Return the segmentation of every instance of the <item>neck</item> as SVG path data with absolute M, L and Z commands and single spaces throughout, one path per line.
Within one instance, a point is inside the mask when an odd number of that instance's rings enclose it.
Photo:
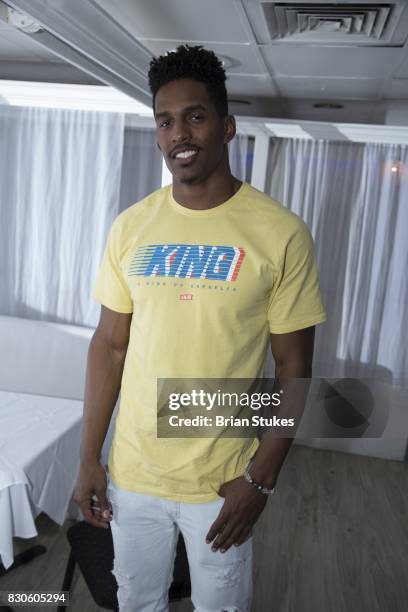
M 228 166 L 228 172 L 214 172 L 211 176 L 204 180 L 197 183 L 189 184 L 177 182 L 173 180 L 172 190 L 173 196 L 177 203 L 188 208 L 198 210 L 203 210 L 213 208 L 223 203 L 232 197 L 238 190 L 241 186 L 242 182 L 233 176 Z

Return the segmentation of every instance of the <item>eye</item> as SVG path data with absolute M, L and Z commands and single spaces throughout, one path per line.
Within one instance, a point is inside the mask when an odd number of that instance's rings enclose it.
M 167 128 L 170 124 L 172 120 L 172 118 L 168 116 L 165 120 L 164 116 L 163 118 L 157 118 L 156 120 L 156 124 L 157 128 Z
M 192 122 L 197 122 L 203 119 L 203 116 L 197 113 L 194 113 L 191 117 L 191 119 L 194 121 Z

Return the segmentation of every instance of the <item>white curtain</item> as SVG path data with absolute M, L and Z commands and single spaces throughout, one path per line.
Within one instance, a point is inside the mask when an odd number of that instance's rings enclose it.
M 240 180 L 245 181 L 246 179 L 246 174 L 249 139 L 247 135 L 237 134 L 228 145 L 229 151 L 229 161 L 232 174 Z
M 352 376 L 380 378 L 395 385 L 407 386 L 408 382 L 408 345 L 407 340 L 408 318 L 408 205 L 408 146 L 381 144 L 364 144 L 295 139 L 274 139 L 271 154 L 268 193 L 305 219 L 314 237 L 322 290 L 329 320 L 322 326 L 317 326 L 314 376 Z
M 149 194 L 160 188 L 161 184 L 162 168 L 162 155 L 157 146 L 156 133 L 154 129 L 148 128 L 138 128 L 126 127 L 124 135 L 124 140 L 122 170 L 119 210 L 121 211 L 142 199 Z
M 2 288 L 0 294 L 0 313 L 27 318 L 86 325 L 97 324 L 98 306 L 91 300 L 91 290 L 109 227 L 118 212 L 123 143 L 124 116 L 120 114 L 70 110 L 0 106 L 0 124 L 1 266 Z
M 96 326 L 100 307 L 91 299 L 91 292 L 99 266 L 109 229 L 115 217 L 126 208 L 160 187 L 162 162 L 153 129 L 126 127 L 124 114 L 21 107 L 0 105 L 0 207 L 2 223 L 0 240 L 1 270 L 0 313 L 20 317 L 90 326 Z M 240 178 L 245 178 L 248 137 L 236 136 L 230 149 L 233 172 Z

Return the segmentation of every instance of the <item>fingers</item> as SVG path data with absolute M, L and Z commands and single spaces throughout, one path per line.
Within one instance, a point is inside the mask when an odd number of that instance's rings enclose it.
M 252 533 L 252 528 L 248 527 L 242 531 L 241 536 L 237 538 L 236 542 L 234 544 L 235 546 L 239 546 L 249 539 L 251 537 Z
M 252 525 L 250 526 L 246 525 L 241 522 L 236 522 L 221 511 L 220 514 L 212 525 L 206 537 L 206 543 L 214 542 L 211 547 L 212 551 L 226 552 L 232 545 L 238 546 L 245 542 L 251 535 L 252 531 Z
M 99 503 L 96 496 L 94 495 L 91 502 L 91 509 L 94 515 L 105 520 L 110 521 L 112 518 L 112 508 L 108 501 L 106 507 Z
M 94 498 L 97 503 L 96 505 L 100 507 L 102 511 L 109 510 L 110 506 L 106 495 L 106 486 L 103 488 L 95 488 L 95 493 Z
M 222 531 L 227 521 L 224 513 L 222 508 L 217 518 L 211 526 L 206 536 L 206 543 L 211 543 L 214 539 Z
M 106 495 L 104 491 L 99 491 L 99 497 L 96 493 L 92 495 L 91 493 L 85 494 L 75 500 L 78 504 L 85 520 L 95 527 L 108 528 L 109 524 L 112 519 L 112 512 L 111 507 L 107 500 Z
M 102 527 L 106 529 L 110 526 L 107 519 L 101 517 L 100 512 L 96 511 L 91 508 L 91 499 L 88 500 L 82 500 L 81 502 L 77 502 L 80 508 L 83 516 L 86 522 L 89 523 L 95 527 Z
M 96 527 L 108 528 L 112 517 L 112 511 L 106 495 L 107 489 L 107 475 L 105 470 L 100 463 L 89 465 L 83 465 L 80 469 L 75 489 L 74 500 L 79 506 L 85 520 Z
M 97 489 L 96 488 L 95 493 L 92 497 L 91 502 L 91 509 L 93 514 L 93 518 L 101 523 L 106 523 L 106 527 L 112 519 L 112 511 L 110 503 L 108 501 L 106 494 L 106 487 L 103 488 Z
M 221 510 L 220 514 L 212 525 L 206 537 L 206 543 L 210 543 L 213 542 L 212 547 L 212 551 L 216 552 L 218 549 L 221 552 L 225 552 L 243 536 L 244 527 L 241 522 L 238 524 L 230 518 Z
M 109 525 L 110 519 L 102 517 L 99 507 L 95 508 L 94 503 L 90 497 L 87 499 L 83 499 L 80 501 L 78 503 L 82 512 L 84 519 L 92 525 L 96 527 L 108 529 Z
M 230 524 L 225 527 L 221 534 L 219 534 L 212 545 L 212 549 L 214 552 L 218 550 L 222 553 L 226 552 L 241 536 L 243 531 L 243 527 L 242 524 Z
M 108 509 L 102 510 L 99 506 L 91 505 L 91 508 L 93 515 L 99 517 L 97 518 L 102 518 L 108 521 L 112 520 L 112 510 Z

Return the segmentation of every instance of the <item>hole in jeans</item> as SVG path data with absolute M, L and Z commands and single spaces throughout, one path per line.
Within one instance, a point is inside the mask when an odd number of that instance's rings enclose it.
M 227 586 L 232 587 L 238 583 L 242 576 L 242 572 L 244 563 L 244 559 L 240 559 L 235 562 L 227 565 L 222 568 L 216 575 L 215 579 L 217 586 L 222 587 Z M 231 612 L 231 608 L 229 611 L 227 608 L 227 612 Z M 235 612 L 235 610 L 232 611 Z
M 118 587 L 118 595 L 120 598 L 119 604 L 122 607 L 128 604 L 131 597 L 131 590 L 130 585 L 132 578 L 130 575 L 126 575 L 115 569 L 113 569 L 112 572 L 116 580 Z

